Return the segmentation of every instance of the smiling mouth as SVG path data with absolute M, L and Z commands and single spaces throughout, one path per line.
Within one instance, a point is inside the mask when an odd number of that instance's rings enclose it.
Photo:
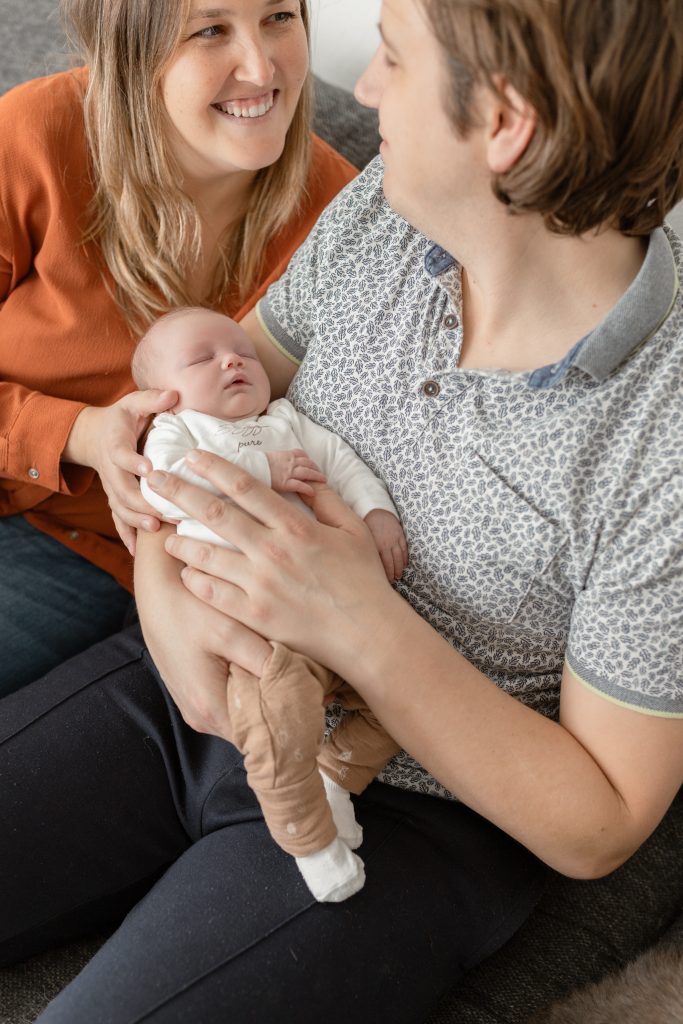
M 240 99 L 212 104 L 213 108 L 223 114 L 236 119 L 241 119 L 245 118 L 251 120 L 265 116 L 272 109 L 279 90 L 272 90 L 266 94 L 248 99 Z

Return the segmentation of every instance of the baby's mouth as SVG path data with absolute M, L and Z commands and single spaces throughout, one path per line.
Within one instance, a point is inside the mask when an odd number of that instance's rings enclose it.
M 215 109 L 224 114 L 237 119 L 245 118 L 250 119 L 255 119 L 263 116 L 271 110 L 275 102 L 278 90 L 272 90 L 267 93 L 251 98 L 239 99 L 212 104 Z

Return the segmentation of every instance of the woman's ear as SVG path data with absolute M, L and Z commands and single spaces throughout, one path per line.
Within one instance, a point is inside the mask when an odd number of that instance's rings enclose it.
M 497 76 L 493 79 L 497 90 L 489 92 L 487 156 L 489 168 L 494 173 L 502 174 L 511 169 L 524 153 L 533 137 L 538 119 L 536 111 L 503 76 Z

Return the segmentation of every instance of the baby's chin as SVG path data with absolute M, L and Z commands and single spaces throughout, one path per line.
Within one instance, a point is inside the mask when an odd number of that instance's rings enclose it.
M 253 394 L 239 393 L 227 396 L 223 401 L 218 403 L 210 409 L 206 410 L 209 414 L 218 418 L 228 420 L 236 420 L 255 417 L 261 415 L 266 411 L 268 402 L 255 402 Z

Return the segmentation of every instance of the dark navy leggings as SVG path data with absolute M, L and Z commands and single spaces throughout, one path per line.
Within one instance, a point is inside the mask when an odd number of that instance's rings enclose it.
M 89 964 L 40 1016 L 40 1024 L 217 1024 L 295 1020 L 299 1023 L 422 1022 L 439 996 L 467 970 L 504 943 L 529 914 L 542 888 L 544 869 L 525 849 L 462 805 L 373 783 L 355 804 L 364 832 L 365 889 L 342 904 L 316 904 L 291 860 L 268 836 L 236 749 L 224 741 L 192 732 L 183 722 L 158 679 L 136 626 L 94 647 L 0 703 L 0 963 L 8 965 L 65 939 L 111 924 L 120 925 Z

